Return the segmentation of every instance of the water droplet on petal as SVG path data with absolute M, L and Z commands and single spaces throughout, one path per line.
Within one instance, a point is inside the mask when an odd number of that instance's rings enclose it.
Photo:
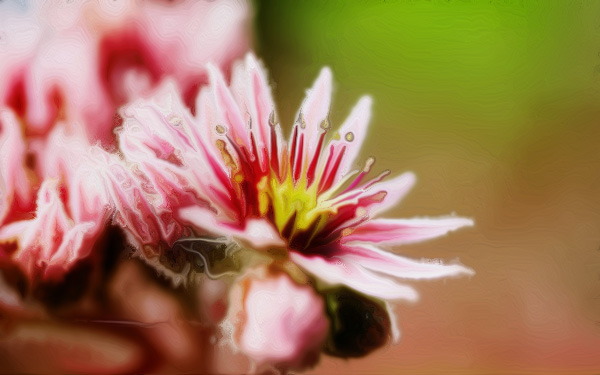
M 352 142 L 354 139 L 354 134 L 351 132 L 349 132 L 345 134 L 345 140 L 349 142 Z

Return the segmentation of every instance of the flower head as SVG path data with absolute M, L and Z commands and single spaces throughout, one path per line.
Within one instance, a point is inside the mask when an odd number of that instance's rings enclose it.
M 384 299 L 416 299 L 417 292 L 397 279 L 422 279 L 473 273 L 470 269 L 458 264 L 445 265 L 438 263 L 414 261 L 382 250 L 381 245 L 398 245 L 430 239 L 473 223 L 470 219 L 447 217 L 436 219 L 382 219 L 377 216 L 397 204 L 414 184 L 414 175 L 410 172 L 388 180 L 389 170 L 368 179 L 374 159 L 369 158 L 361 169 L 353 170 L 370 116 L 371 98 L 361 98 L 347 120 L 337 131 L 333 130 L 328 118 L 332 86 L 330 69 L 323 69 L 298 113 L 289 142 L 283 140 L 265 74 L 252 54 L 234 67 L 230 87 L 216 67 L 209 67 L 210 86 L 202 89 L 197 99 L 195 117 L 184 108 L 174 86 L 167 83 L 153 99 L 141 99 L 123 109 L 124 125 L 120 133 L 120 144 L 126 159 L 136 164 L 156 189 L 157 212 L 170 211 L 180 227 L 191 226 L 197 232 L 229 237 L 252 248 L 280 248 L 301 268 L 328 285 L 344 285 L 367 295 Z

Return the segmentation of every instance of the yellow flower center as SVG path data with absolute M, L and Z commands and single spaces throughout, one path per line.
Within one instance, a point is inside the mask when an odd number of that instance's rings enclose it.
M 288 173 L 282 182 L 273 174 L 264 177 L 258 184 L 259 198 L 259 210 L 262 215 L 266 215 L 270 207 L 272 207 L 275 225 L 281 233 L 291 220 L 295 220 L 293 226 L 294 230 L 307 230 L 315 221 L 320 219 L 325 210 L 319 205 L 318 184 L 314 183 L 309 186 L 307 180 L 304 176 L 294 183 L 291 174 Z

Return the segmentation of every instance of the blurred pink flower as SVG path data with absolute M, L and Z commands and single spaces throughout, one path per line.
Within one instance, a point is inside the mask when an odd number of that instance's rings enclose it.
M 0 223 L 4 222 L 5 218 L 12 213 L 19 209 L 23 210 L 31 207 L 33 200 L 31 196 L 31 184 L 29 180 L 25 166 L 25 159 L 26 145 L 21 133 L 19 124 L 13 112 L 7 109 L 0 109 L 0 219 Z
M 262 267 L 254 270 L 237 282 L 230 295 L 231 302 L 227 318 L 222 326 L 230 330 L 235 347 L 249 357 L 259 369 L 262 365 L 271 365 L 286 369 L 300 369 L 313 364 L 317 358 L 328 332 L 329 323 L 325 313 L 324 303 L 321 297 L 315 293 L 311 287 L 297 285 L 285 273 L 271 273 Z
M 52 1 L 4 2 L 0 5 L 0 72 L 4 78 L 0 82 L 0 104 L 12 108 L 25 122 L 27 135 L 45 135 L 58 119 L 66 120 L 68 124 L 83 123 L 90 141 L 100 140 L 104 146 L 111 146 L 114 140 L 113 129 L 118 120 L 115 110 L 132 97 L 143 93 L 165 75 L 174 77 L 187 98 L 192 102 L 199 84 L 205 82 L 205 72 L 200 69 L 208 61 L 224 66 L 247 48 L 249 30 L 246 24 L 249 16 L 249 5 L 243 0 L 198 1 L 186 0 L 173 3 L 159 0 L 138 2 L 122 1 Z
M 0 193 L 2 197 L 0 204 L 0 257 L 9 258 L 16 262 L 29 277 L 35 280 L 59 279 L 80 260 L 90 255 L 95 242 L 101 234 L 114 210 L 114 198 L 124 190 L 115 176 L 123 167 L 120 159 L 97 146 L 90 146 L 86 138 L 73 127 L 69 131 L 64 123 L 57 124 L 46 138 L 26 141 L 22 136 L 21 125 L 12 110 L 4 109 L 0 111 Z
M 166 84 L 152 99 L 141 99 L 123 108 L 124 125 L 119 135 L 121 149 L 126 159 L 138 167 L 156 189 L 155 208 L 157 217 L 171 211 L 179 227 L 190 225 L 199 232 L 228 237 L 254 249 L 283 248 L 292 261 L 327 284 L 344 285 L 367 295 L 384 299 L 417 299 L 415 290 L 397 279 L 424 279 L 473 274 L 472 270 L 459 264 L 444 265 L 438 262 L 415 261 L 381 250 L 382 245 L 396 246 L 437 237 L 464 226 L 472 226 L 472 220 L 457 217 L 402 219 L 382 219 L 377 216 L 398 203 L 413 185 L 416 177 L 410 172 L 385 181 L 389 171 L 385 171 L 371 180 L 365 180 L 374 162 L 370 157 L 361 171 L 352 169 L 366 132 L 370 114 L 371 98 L 361 98 L 350 116 L 337 132 L 331 132 L 328 118 L 331 93 L 331 74 L 328 68 L 323 69 L 299 111 L 289 144 L 282 139 L 280 127 L 276 122 L 275 108 L 264 73 L 253 55 L 248 55 L 245 61 L 234 66 L 230 88 L 217 68 L 209 67 L 210 86 L 202 89 L 197 99 L 195 117 L 184 107 L 174 84 Z

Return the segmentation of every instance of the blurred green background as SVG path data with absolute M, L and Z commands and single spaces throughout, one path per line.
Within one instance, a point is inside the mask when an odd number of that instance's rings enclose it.
M 346 361 L 327 359 L 315 371 L 322 373 L 453 373 L 564 373 L 595 373 L 600 365 L 600 1 L 457 0 L 369 1 L 255 1 L 255 49 L 269 70 L 282 123 L 290 125 L 306 91 L 324 65 L 333 68 L 335 87 L 331 121 L 339 125 L 362 94 L 374 97 L 374 114 L 362 156 L 376 155 L 378 169 L 411 170 L 417 174 L 419 183 L 393 215 L 405 217 L 457 214 L 475 218 L 476 226 L 427 243 L 396 249 L 412 257 L 458 259 L 478 271 L 473 279 L 418 283 L 422 298 L 415 306 L 401 305 L 397 310 L 403 337 L 399 344 L 390 346 L 365 359 Z

